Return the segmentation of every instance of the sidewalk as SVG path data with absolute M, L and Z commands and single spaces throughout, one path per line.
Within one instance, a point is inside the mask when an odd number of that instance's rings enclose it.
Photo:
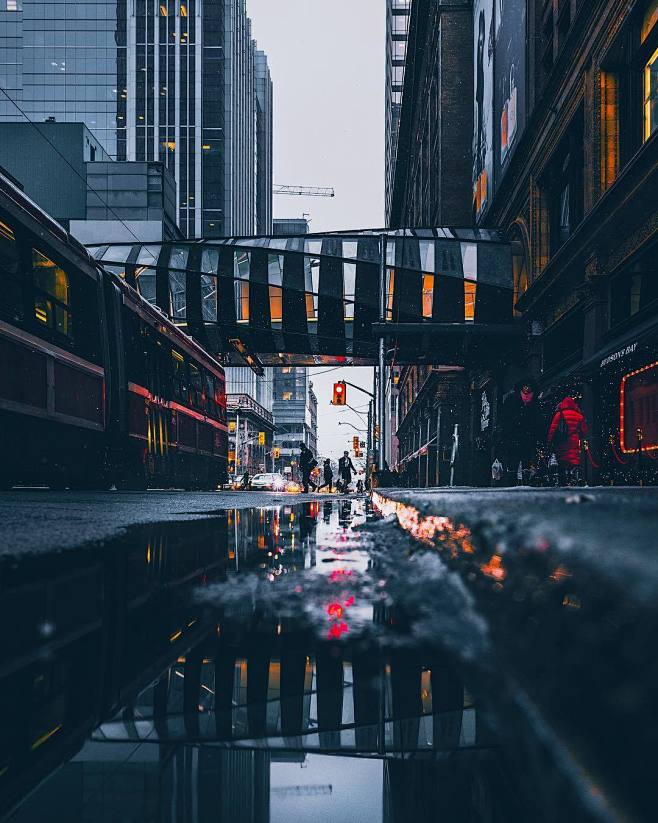
M 517 488 L 513 489 L 377 489 L 373 500 L 383 515 L 396 515 L 401 525 L 421 547 L 438 550 L 447 566 L 458 574 L 473 600 L 476 611 L 486 620 L 491 643 L 493 669 L 501 677 L 519 723 L 517 734 L 536 741 L 527 754 L 527 769 L 560 771 L 592 808 L 584 820 L 655 820 L 653 753 L 658 740 L 656 639 L 658 635 L 658 488 L 541 489 Z

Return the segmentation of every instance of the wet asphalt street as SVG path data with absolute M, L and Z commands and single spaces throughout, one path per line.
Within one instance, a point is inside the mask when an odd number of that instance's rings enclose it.
M 0 553 L 38 552 L 65 549 L 119 537 L 128 527 L 150 523 L 184 521 L 210 516 L 226 510 L 283 504 L 290 505 L 312 500 L 326 500 L 330 495 L 283 494 L 272 492 L 191 492 L 179 490 L 151 490 L 144 492 L 98 492 L 52 491 L 45 489 L 17 489 L 0 494 Z
M 22 823 L 59 823 L 57 808 L 76 809 L 71 819 L 126 823 L 244 819 L 252 823 L 317 819 L 364 823 L 444 823 L 654 820 L 652 754 L 658 741 L 656 637 L 658 630 L 658 489 L 378 490 L 373 497 L 236 492 L 198 493 L 171 491 L 85 493 L 22 489 L 0 494 L 0 609 L 13 626 L 0 643 L 0 707 L 6 707 L 0 767 L 0 818 Z M 231 806 L 233 793 L 255 802 L 246 818 Z M 230 789 L 221 781 L 238 771 L 242 782 Z

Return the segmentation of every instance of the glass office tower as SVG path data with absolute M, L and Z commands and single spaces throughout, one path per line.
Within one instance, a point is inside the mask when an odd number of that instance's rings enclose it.
M 202 3 L 198 0 L 117 0 L 113 2 L 69 0 L 0 0 L 0 85 L 16 104 L 0 93 L 0 120 L 48 120 L 85 122 L 111 157 L 121 160 L 161 161 L 175 173 L 179 224 L 185 235 L 210 237 L 255 233 L 259 191 L 271 195 L 271 84 L 264 54 L 257 52 L 244 0 L 218 0 Z M 258 153 L 269 153 L 269 186 L 256 186 Z M 267 173 L 268 163 L 259 164 Z

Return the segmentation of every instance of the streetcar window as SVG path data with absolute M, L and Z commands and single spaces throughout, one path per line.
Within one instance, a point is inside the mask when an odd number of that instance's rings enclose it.
M 21 293 L 20 264 L 20 257 L 18 244 L 13 230 L 8 224 L 0 219 L 0 312 L 5 316 L 19 321 L 23 316 Z
M 204 371 L 205 402 L 205 405 L 207 413 L 214 417 L 218 417 L 214 394 L 214 383 L 212 375 Z
M 202 400 L 202 377 L 199 368 L 194 364 L 190 362 L 190 384 L 189 399 L 190 405 L 200 409 L 203 407 Z
M 179 401 L 187 402 L 187 377 L 185 359 L 178 351 L 172 349 L 171 354 L 171 358 L 173 374 L 173 389 L 174 395 Z
M 225 405 L 226 401 L 225 392 L 225 381 L 217 378 L 214 379 L 215 391 L 214 395 L 216 406 L 216 411 L 218 415 L 218 419 L 222 422 L 226 422 L 226 418 Z
M 69 278 L 65 271 L 38 250 L 32 249 L 32 260 L 33 278 L 35 290 L 35 315 L 38 322 L 68 337 L 72 337 L 71 314 L 69 304 L 70 296 Z

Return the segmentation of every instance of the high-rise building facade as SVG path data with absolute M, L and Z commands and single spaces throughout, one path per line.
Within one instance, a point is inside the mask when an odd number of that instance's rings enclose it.
M 258 229 L 264 229 L 271 214 L 271 145 L 272 89 L 264 53 L 257 52 L 244 0 L 220 0 L 203 4 L 198 0 L 151 2 L 145 0 L 83 1 L 0 0 L 0 85 L 8 94 L 0 94 L 0 120 L 65 121 L 84 122 L 111 157 L 119 160 L 160 161 L 173 171 L 177 187 L 178 222 L 185 235 L 213 237 L 255 233 L 260 208 L 264 217 Z M 260 189 L 256 183 L 260 175 L 270 175 L 269 187 L 262 178 Z M 263 207 L 258 203 L 259 193 L 268 199 Z
M 400 58 L 392 63 L 392 78 L 403 83 L 404 91 L 392 92 L 395 99 L 391 111 L 391 164 L 387 169 L 387 218 L 391 227 L 468 226 L 472 223 L 470 185 L 472 168 L 471 135 L 473 128 L 473 65 L 472 54 L 473 10 L 470 2 L 433 2 L 429 0 L 415 0 L 406 4 L 408 28 L 405 41 L 392 42 Z M 405 42 L 404 53 L 400 47 L 400 42 Z
M 387 0 L 386 29 L 386 73 L 385 106 L 385 206 L 387 226 L 389 223 L 397 150 L 397 146 L 402 99 L 409 18 L 412 0 Z
M 302 442 L 315 454 L 317 454 L 317 398 L 314 392 L 309 369 L 305 367 L 286 366 L 273 370 L 274 377 L 273 384 L 274 396 L 273 409 L 276 428 L 274 444 L 280 451 L 280 457 L 275 463 L 277 470 L 292 472 L 293 476 L 297 476 L 299 449 Z
M 273 369 L 266 369 L 264 376 L 260 377 L 247 367 L 226 367 L 226 378 L 227 406 L 229 430 L 229 473 L 241 476 L 246 470 L 252 475 L 272 469 L 272 452 L 274 428 L 274 421 L 272 412 L 273 402 Z

